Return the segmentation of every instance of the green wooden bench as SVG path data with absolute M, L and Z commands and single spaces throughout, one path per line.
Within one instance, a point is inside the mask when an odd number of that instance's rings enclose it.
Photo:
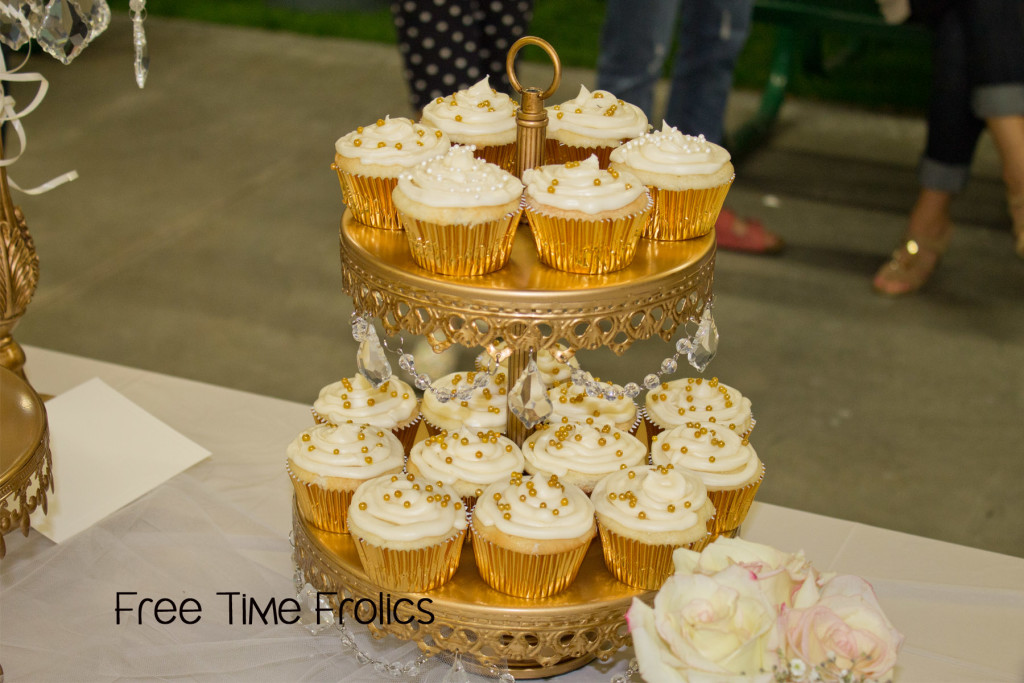
M 838 63 L 853 57 L 869 42 L 902 42 L 910 40 L 926 43 L 930 40 L 930 31 L 919 25 L 893 25 L 885 23 L 875 0 L 756 0 L 753 20 L 775 26 L 775 41 L 768 80 L 764 88 L 758 110 L 736 130 L 728 136 L 727 144 L 734 157 L 739 158 L 756 148 L 769 134 L 785 98 L 786 90 L 797 67 L 818 74 L 825 74 Z M 826 33 L 836 33 L 845 39 L 845 47 L 828 60 L 823 57 L 822 35 Z

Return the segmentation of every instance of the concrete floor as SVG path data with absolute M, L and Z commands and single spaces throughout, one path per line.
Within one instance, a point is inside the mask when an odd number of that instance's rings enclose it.
M 15 337 L 26 343 L 309 403 L 322 385 L 354 371 L 354 349 L 347 323 L 351 307 L 340 286 L 336 231 L 343 208 L 336 177 L 329 168 L 335 138 L 384 114 L 409 115 L 397 51 L 385 46 L 149 18 L 147 25 L 152 59 L 150 81 L 142 92 L 133 84 L 130 25 L 117 16 L 112 27 L 69 68 L 41 55 L 29 64 L 50 79 L 50 94 L 25 123 L 30 143 L 11 175 L 26 187 L 73 168 L 82 178 L 40 197 L 15 196 L 27 216 L 43 262 L 41 287 Z M 728 202 L 742 212 L 757 214 L 789 242 L 784 256 L 772 258 L 720 253 L 715 277 L 720 353 L 708 371 L 752 397 L 758 424 L 753 443 L 769 468 L 761 500 L 1024 557 L 1024 263 L 1013 256 L 997 157 L 987 141 L 979 153 L 973 182 L 956 204 L 958 230 L 935 281 L 922 295 L 898 301 L 873 295 L 868 280 L 901 233 L 915 190 L 914 169 L 925 131 L 921 120 L 789 101 L 771 144 L 742 164 Z M 607 353 L 583 354 L 584 365 L 622 383 L 668 354 L 664 343 L 635 345 L 626 362 Z M 593 72 L 567 69 L 558 98 L 567 99 Z M 739 93 L 729 116 L 734 120 L 756 105 L 756 95 Z M 533 67 L 523 82 L 547 83 L 546 69 Z M 13 95 L 25 103 L 31 96 L 17 84 Z

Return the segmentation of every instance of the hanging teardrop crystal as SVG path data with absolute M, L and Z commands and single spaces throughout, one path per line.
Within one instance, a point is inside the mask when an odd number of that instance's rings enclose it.
M 63 63 L 68 64 L 83 51 L 95 36 L 104 30 L 109 22 L 109 11 L 104 0 L 101 7 L 95 7 L 95 2 L 85 2 L 87 12 L 84 16 L 78 1 L 64 0 L 50 0 L 45 7 L 35 38 L 39 45 L 49 54 Z
M 362 375 L 376 388 L 392 377 L 392 370 L 374 327 L 370 324 L 363 339 L 360 343 L 357 352 L 357 371 Z
M 508 395 L 508 408 L 528 429 L 533 427 L 545 419 L 552 413 L 553 407 L 547 393 L 547 388 L 534 359 L 531 358 L 527 365 L 511 389 Z
M 319 593 L 310 583 L 306 583 L 296 597 L 300 605 L 300 621 L 313 635 L 318 634 L 333 626 L 336 622 L 334 612 L 325 596 Z
M 40 21 L 43 4 L 40 0 L 33 1 L 11 2 L 0 3 L 0 41 L 15 50 L 19 49 L 30 40 Z
M 440 683 L 471 683 L 472 680 L 466 670 L 460 655 L 457 651 L 454 656 L 451 668 L 442 679 Z
M 137 84 L 140 89 L 144 88 L 148 74 L 150 58 L 149 59 L 148 44 L 143 24 L 145 0 L 133 0 L 130 4 L 132 11 L 134 58 L 134 71 Z
M 688 362 L 699 372 L 703 372 L 716 355 L 719 341 L 719 334 L 711 311 L 712 307 L 710 301 L 705 307 L 691 346 L 687 352 Z

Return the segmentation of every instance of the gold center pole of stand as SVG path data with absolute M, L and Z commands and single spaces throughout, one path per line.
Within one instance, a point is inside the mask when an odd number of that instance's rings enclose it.
M 25 361 L 24 351 L 10 334 L 23 315 L 36 289 L 39 275 L 39 261 L 34 244 L 21 211 L 13 203 L 9 189 L 6 167 L 0 166 L 0 366 L 7 368 L 25 380 L 23 368 Z M 0 140 L 0 158 L 3 158 L 3 146 Z
M 544 107 L 544 100 L 553 95 L 559 86 L 561 78 L 561 63 L 556 51 L 547 41 L 533 36 L 526 36 L 516 41 L 509 50 L 506 61 L 506 67 L 511 85 L 521 96 L 521 103 L 517 115 L 517 151 L 515 173 L 521 178 L 524 171 L 543 164 L 548 114 Z M 539 88 L 522 86 L 515 72 L 514 62 L 519 50 L 528 45 L 534 45 L 542 48 L 549 56 L 553 64 L 554 72 L 551 84 L 543 92 Z M 510 389 L 528 365 L 532 349 L 528 347 L 516 347 L 508 359 L 508 385 Z M 508 411 L 506 427 L 506 435 L 517 444 L 521 446 L 529 431 L 512 412 Z
M 516 174 L 521 178 L 524 171 L 543 164 L 546 128 L 548 117 L 543 101 L 552 96 L 559 86 L 561 78 L 561 62 L 554 49 L 547 41 L 533 36 L 526 36 L 516 41 L 509 50 L 506 61 L 506 67 L 511 85 L 521 96 L 521 103 L 517 115 L 517 143 Z M 554 72 L 551 84 L 543 91 L 534 87 L 524 88 L 517 78 L 514 67 L 514 60 L 519 51 L 527 45 L 534 45 L 542 48 L 552 60 Z

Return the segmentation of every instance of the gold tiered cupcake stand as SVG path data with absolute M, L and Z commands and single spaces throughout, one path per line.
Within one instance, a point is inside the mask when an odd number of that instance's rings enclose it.
M 389 335 L 406 332 L 425 336 L 437 353 L 457 344 L 472 348 L 504 342 L 510 350 L 508 376 L 511 384 L 525 368 L 532 353 L 564 343 L 574 350 L 607 347 L 621 355 L 633 342 L 657 335 L 670 342 L 679 324 L 698 316 L 711 295 L 715 252 L 715 235 L 677 242 L 642 240 L 631 266 L 605 275 L 582 275 L 555 270 L 541 263 L 528 228 L 520 225 L 508 265 L 494 273 L 472 277 L 441 276 L 415 265 L 404 233 L 363 226 L 346 213 L 339 228 L 343 286 L 359 313 L 379 319 Z M 408 598 L 391 619 L 368 623 L 371 633 L 415 640 L 424 653 L 458 652 L 484 664 L 505 664 L 516 678 L 541 678 L 574 670 L 597 658 L 605 659 L 631 641 L 623 618 L 634 596 L 650 600 L 654 593 L 632 588 L 616 580 L 604 566 L 599 545 L 594 542 L 575 581 L 566 591 L 544 599 L 521 599 L 494 590 L 480 578 L 468 543 L 454 578 L 441 588 L 422 594 L 390 593 L 390 604 Z M 293 504 L 293 525 L 296 559 L 307 580 L 319 591 L 338 593 L 335 609 L 342 598 L 367 599 L 376 604 L 389 593 L 367 579 L 349 535 L 325 532 L 304 521 Z M 508 60 L 514 86 L 523 94 L 519 149 L 543 149 L 542 100 L 554 92 L 559 78 L 558 58 L 547 44 L 530 36 L 514 45 Z M 555 62 L 555 80 L 545 92 L 520 88 L 511 68 L 513 56 L 523 44 L 541 45 Z M 520 443 L 527 430 L 509 411 L 508 436 Z M 434 620 L 422 624 L 423 614 L 411 607 L 426 597 Z M 519 170 L 534 165 L 520 153 Z M 524 129 L 531 137 L 524 146 Z

